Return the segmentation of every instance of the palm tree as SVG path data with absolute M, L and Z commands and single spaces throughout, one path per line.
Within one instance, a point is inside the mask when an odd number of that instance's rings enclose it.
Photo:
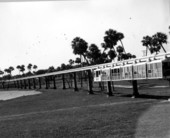
M 21 66 L 19 64 L 16 68 L 19 70 L 19 74 L 20 74 Z
M 21 65 L 20 67 L 20 71 L 24 74 L 25 69 L 25 65 Z
M 71 45 L 72 45 L 73 53 L 76 55 L 77 54 L 81 56 L 83 56 L 87 63 L 88 65 L 89 63 L 86 57 L 86 56 L 88 45 L 88 43 L 86 41 L 79 37 L 75 37 L 77 38 L 74 38 Z
M 27 68 L 29 71 L 30 73 L 33 65 L 31 63 L 30 62 L 27 67 Z
M 89 49 L 87 53 L 87 56 L 90 61 L 91 64 L 99 64 L 99 60 L 101 56 L 101 52 L 97 46 L 98 45 L 92 44 L 89 46 Z
M 122 40 L 124 38 L 124 34 L 120 32 L 117 32 L 117 38 L 120 42 L 123 48 L 124 53 L 126 54 L 126 53 Z
M 70 58 L 69 63 L 72 68 L 72 64 L 73 65 L 75 61 L 71 59 Z
M 153 42 L 154 40 L 153 46 L 157 47 L 159 50 L 160 48 L 159 47 L 161 47 L 166 54 L 166 51 L 164 47 L 163 46 L 164 43 L 167 44 L 167 35 L 163 33 L 159 32 L 156 33 L 156 34 L 152 36 L 153 38 Z
M 14 72 L 14 67 L 10 66 L 9 68 L 10 76 L 13 70 Z
M 48 72 L 54 72 L 55 70 L 54 66 L 50 66 L 48 69 Z
M 146 48 L 146 57 L 147 55 L 147 50 L 149 49 L 152 55 L 153 51 L 151 50 L 153 49 L 152 42 L 153 41 L 152 37 L 151 37 L 147 35 L 148 36 L 144 36 L 142 41 L 141 41 L 143 46 L 147 47 Z
M 39 67 L 37 65 L 33 65 L 33 68 L 36 72 L 36 69 Z

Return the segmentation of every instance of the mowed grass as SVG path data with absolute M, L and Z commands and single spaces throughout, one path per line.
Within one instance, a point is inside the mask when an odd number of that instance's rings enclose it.
M 64 90 L 60 89 L 52 90 L 54 89 L 46 89 L 39 90 L 43 94 L 38 95 L 23 97 L 6 101 L 0 101 L 0 137 L 3 138 L 16 138 L 20 137 L 37 138 L 77 138 L 82 137 L 93 138 L 97 137 L 102 138 L 108 137 L 109 138 L 120 138 L 147 137 L 149 134 L 149 132 L 145 133 L 146 130 L 143 128 L 148 128 L 152 130 L 152 125 L 155 126 L 155 124 L 150 122 L 157 121 L 161 122 L 150 113 L 153 117 L 152 118 L 144 117 L 145 121 L 150 123 L 150 125 L 146 124 L 142 124 L 142 128 L 139 128 L 139 120 L 143 119 L 143 115 L 147 113 L 151 108 L 156 106 L 160 107 L 160 108 L 154 108 L 154 112 L 158 113 L 161 108 L 161 111 L 164 116 L 163 117 L 167 117 L 168 112 L 161 107 L 170 107 L 168 102 L 161 102 L 168 99 L 170 95 L 170 88 L 151 88 L 141 87 L 139 90 L 141 97 L 133 99 L 131 98 L 132 94 L 132 89 L 120 88 L 115 88 L 114 96 L 108 98 L 105 91 L 100 92 L 98 91 L 93 95 L 88 95 L 88 91 L 84 89 L 79 89 L 78 93 L 72 89 L 68 89 Z M 165 130 L 168 131 L 165 128 L 163 132 L 160 128 L 160 131 L 157 131 L 151 136 L 156 137 L 156 136 L 160 137 L 165 136 Z M 163 116 L 159 114 L 159 119 Z M 161 131 L 163 133 L 161 136 Z

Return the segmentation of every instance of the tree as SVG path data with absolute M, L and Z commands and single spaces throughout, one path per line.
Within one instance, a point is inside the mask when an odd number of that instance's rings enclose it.
M 0 70 L 0 75 L 3 75 L 4 73 L 4 72 Z
M 21 71 L 23 75 L 25 70 L 25 65 L 21 65 L 20 67 L 20 71 Z
M 67 69 L 67 67 L 63 62 L 61 65 L 61 70 L 63 70 Z
M 161 47 L 166 54 L 166 51 L 164 47 L 163 46 L 164 42 L 166 45 L 167 41 L 167 35 L 163 33 L 159 32 L 156 33 L 156 34 L 152 36 L 153 37 L 146 35 L 148 36 L 144 36 L 142 41 L 141 41 L 144 47 L 145 45 L 146 47 L 146 52 L 147 54 L 147 50 L 148 48 L 151 54 L 160 52 Z
M 50 66 L 48 69 L 48 72 L 54 72 L 55 70 L 54 66 Z
M 12 73 L 13 70 L 14 72 L 14 67 L 10 66 L 9 68 L 10 76 Z
M 39 67 L 37 65 L 33 65 L 33 68 L 36 72 L 36 69 Z
M 69 63 L 72 68 L 73 63 L 74 65 L 74 60 L 71 59 L 70 58 Z
M 33 65 L 31 63 L 30 62 L 27 67 L 27 68 L 29 71 L 30 73 Z
M 81 59 L 80 58 L 76 58 L 75 61 L 75 63 L 80 64 L 81 63 Z
M 142 41 L 141 41 L 143 46 L 147 47 L 146 48 L 146 57 L 147 55 L 147 54 L 148 48 L 149 50 L 152 55 L 153 51 L 152 48 L 153 50 L 152 41 L 153 41 L 152 38 L 153 37 L 151 37 L 147 35 L 148 36 L 144 36 Z
M 89 64 L 88 60 L 87 60 L 86 56 L 88 45 L 88 43 L 86 41 L 79 37 L 75 37 L 77 38 L 74 38 L 71 45 L 72 45 L 73 52 L 75 55 L 79 54 L 77 55 L 83 56 L 87 63 Z
M 19 64 L 16 68 L 19 70 L 19 75 L 20 73 L 21 66 Z
M 122 40 L 124 37 L 123 33 L 119 32 L 115 31 L 117 30 L 110 29 L 106 31 L 105 34 L 104 39 L 104 43 L 102 43 L 102 46 L 104 49 L 105 52 L 108 48 L 109 50 L 108 54 L 110 59 L 113 60 L 117 55 L 116 51 L 117 49 L 118 55 L 118 56 L 122 56 L 120 55 L 124 53 L 126 54 L 123 44 Z M 118 47 L 115 51 L 115 47 L 117 46 L 118 41 L 120 41 L 121 45 L 122 46 L 118 46 Z
M 164 47 L 163 46 L 164 43 L 167 44 L 167 35 L 163 33 L 159 32 L 156 33 L 156 34 L 152 36 L 153 38 L 153 46 L 156 47 L 159 51 L 161 47 L 166 54 L 166 51 Z
M 89 46 L 89 49 L 87 53 L 87 56 L 90 62 L 90 64 L 99 64 L 100 62 L 101 53 L 98 47 L 96 46 L 98 45 L 92 44 Z
M 124 46 L 122 40 L 124 38 L 124 34 L 120 32 L 117 32 L 117 38 L 120 42 L 123 48 L 123 52 L 126 54 Z

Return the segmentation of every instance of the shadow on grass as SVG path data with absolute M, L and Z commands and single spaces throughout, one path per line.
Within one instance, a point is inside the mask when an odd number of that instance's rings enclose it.
M 135 98 L 149 99 L 165 100 L 168 100 L 170 97 L 170 96 L 166 96 L 156 95 L 142 94 L 141 94 L 137 97 Z M 132 97 L 132 94 L 125 94 L 121 95 L 120 93 L 120 97 Z

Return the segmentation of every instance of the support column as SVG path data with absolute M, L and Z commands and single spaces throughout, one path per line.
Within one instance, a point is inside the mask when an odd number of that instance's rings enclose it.
M 18 90 L 20 87 L 19 81 L 18 80 L 17 82 Z
M 14 81 L 14 88 L 17 88 L 16 81 Z
M 132 80 L 133 90 L 133 98 L 140 96 L 139 95 L 138 89 L 137 80 Z
M 52 76 L 53 81 L 53 85 L 54 85 L 53 89 L 56 89 L 56 85 L 55 76 Z
M 5 88 L 5 82 L 2 82 L 2 86 L 4 90 Z
M 27 89 L 26 82 L 26 80 L 24 80 L 24 89 Z
M 46 89 L 48 89 L 48 78 L 46 76 L 45 79 Z
M 111 85 L 111 82 L 109 80 L 107 83 L 107 88 L 108 96 L 113 96 Z
M 41 78 L 37 78 L 39 79 L 39 89 L 41 89 Z
M 31 86 L 30 79 L 28 79 L 28 84 L 30 90 L 31 88 Z
M 35 90 L 36 88 L 36 82 L 34 77 L 33 79 L 33 84 Z
M 92 86 L 93 80 L 92 82 L 92 77 L 91 70 L 88 70 L 88 88 L 89 94 L 93 94 Z
M 63 85 L 63 89 L 66 89 L 65 82 L 65 77 L 63 73 L 62 75 Z
M 74 90 L 77 91 L 78 91 L 77 84 L 76 76 L 76 72 L 74 72 Z
M 20 79 L 20 84 L 22 90 L 23 88 L 22 79 L 21 81 Z

